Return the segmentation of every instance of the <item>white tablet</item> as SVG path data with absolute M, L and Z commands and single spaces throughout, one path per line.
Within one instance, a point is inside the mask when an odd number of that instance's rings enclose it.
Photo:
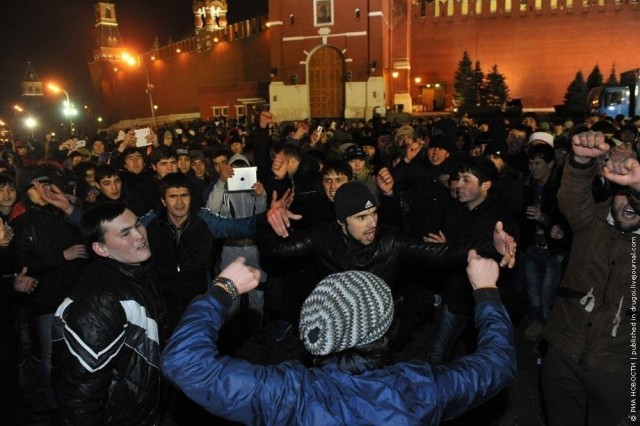
M 257 182 L 257 167 L 235 167 L 234 170 L 234 175 L 227 180 L 228 191 L 232 192 L 235 191 L 243 191 L 252 190 L 253 184 Z

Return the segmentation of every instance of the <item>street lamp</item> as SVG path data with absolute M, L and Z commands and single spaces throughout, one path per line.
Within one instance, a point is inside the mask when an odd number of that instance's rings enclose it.
M 31 135 L 32 140 L 34 136 L 33 130 L 35 126 L 36 128 L 37 122 L 34 118 L 33 119 L 30 115 L 28 118 L 26 118 L 24 122 L 25 122 L 26 127 L 30 129 Z
M 69 124 L 70 128 L 69 129 L 71 135 L 73 131 L 72 117 L 76 113 L 70 101 L 69 94 L 65 89 L 60 87 L 53 83 L 49 83 L 48 88 L 55 93 L 63 92 L 66 97 L 66 104 L 65 108 L 63 112 L 69 119 Z
M 157 129 L 155 111 L 152 95 L 152 90 L 154 89 L 154 85 L 150 81 L 148 70 L 146 65 L 140 56 L 136 57 L 124 51 L 121 56 L 123 61 L 128 65 L 133 67 L 137 65 L 141 66 L 144 72 L 146 79 L 146 87 L 145 91 L 148 95 L 151 114 L 154 129 Z

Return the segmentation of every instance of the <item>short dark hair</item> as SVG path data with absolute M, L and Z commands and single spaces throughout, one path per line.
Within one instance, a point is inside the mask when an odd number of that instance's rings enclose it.
M 17 190 L 17 187 L 15 179 L 8 174 L 6 173 L 0 173 L 0 187 L 3 187 L 8 186 L 13 188 Z
M 325 176 L 331 172 L 335 172 L 335 174 L 347 176 L 348 180 L 352 180 L 353 176 L 352 168 L 347 161 L 341 160 L 335 160 L 327 163 L 323 168 L 321 172 L 321 177 Z
M 150 161 L 150 164 L 155 165 L 160 161 L 166 159 L 175 158 L 177 161 L 177 154 L 176 150 L 172 147 L 164 145 L 161 145 L 154 149 L 151 153 L 149 157 Z
M 548 164 L 555 160 L 555 152 L 554 148 L 550 145 L 545 143 L 535 143 L 537 144 L 530 145 L 528 149 L 528 156 L 529 160 L 534 160 L 539 158 Z
M 315 357 L 313 361 L 315 367 L 320 367 L 327 364 L 336 364 L 340 371 L 354 375 L 359 375 L 367 371 L 380 369 L 392 363 L 391 350 L 388 344 L 388 339 L 386 335 L 373 342 L 361 346 L 353 347 L 337 353 L 332 353 L 325 356 Z
M 284 153 L 287 157 L 288 158 L 292 157 L 298 159 L 296 160 L 301 161 L 304 155 L 302 150 L 296 146 L 295 146 L 291 144 L 286 144 L 277 152 L 281 153 L 280 152 Z
M 96 204 L 89 208 L 83 215 L 79 225 L 79 230 L 86 245 L 90 247 L 93 242 L 104 243 L 104 235 L 105 231 L 102 225 L 105 222 L 110 222 L 122 214 L 127 208 L 125 204 L 117 201 L 109 202 Z
M 170 173 L 164 176 L 160 181 L 158 185 L 159 194 L 161 198 L 164 198 L 166 193 L 167 189 L 172 188 L 187 188 L 191 195 L 191 186 L 188 177 L 182 173 L 179 172 L 175 173 Z
M 101 179 L 110 177 L 119 176 L 119 174 L 115 167 L 111 165 L 105 164 L 104 165 L 98 166 L 95 171 L 94 177 L 97 184 L 99 184 Z
M 92 161 L 82 161 L 77 164 L 77 165 L 73 167 L 73 171 L 81 178 L 84 177 L 89 170 L 94 170 L 94 171 L 98 168 L 98 164 Z
M 458 173 L 460 174 L 465 173 L 469 173 L 475 176 L 478 179 L 479 185 L 487 181 L 493 182 L 497 177 L 497 169 L 494 163 L 487 157 L 476 157 L 464 162 L 459 166 Z

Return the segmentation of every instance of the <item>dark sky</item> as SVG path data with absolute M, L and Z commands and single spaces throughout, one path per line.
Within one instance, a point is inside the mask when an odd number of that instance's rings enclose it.
M 28 60 L 32 64 L 40 79 L 44 82 L 55 80 L 68 91 L 71 97 L 85 103 L 91 101 L 90 79 L 87 64 L 91 59 L 95 41 L 93 7 L 95 0 L 14 0 L 3 2 L 0 18 L 0 50 L 3 56 L 0 68 L 0 112 L 20 100 L 20 83 L 24 77 Z M 134 51 L 148 51 L 157 35 L 162 46 L 170 39 L 177 40 L 193 33 L 193 15 L 191 9 L 192 0 L 115 0 L 117 18 L 123 43 Z M 228 0 L 229 8 L 228 18 L 231 23 L 253 16 L 267 13 L 267 0 Z

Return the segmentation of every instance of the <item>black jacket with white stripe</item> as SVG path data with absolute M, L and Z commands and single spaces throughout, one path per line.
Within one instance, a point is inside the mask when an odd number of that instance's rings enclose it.
M 84 270 L 71 296 L 65 299 L 56 312 L 53 330 L 53 375 L 54 387 L 62 416 L 66 423 L 88 425 L 98 424 L 113 425 L 151 425 L 158 422 L 160 386 L 159 355 L 163 320 L 159 317 L 163 311 L 155 277 L 148 265 L 127 265 L 108 259 L 96 259 Z

